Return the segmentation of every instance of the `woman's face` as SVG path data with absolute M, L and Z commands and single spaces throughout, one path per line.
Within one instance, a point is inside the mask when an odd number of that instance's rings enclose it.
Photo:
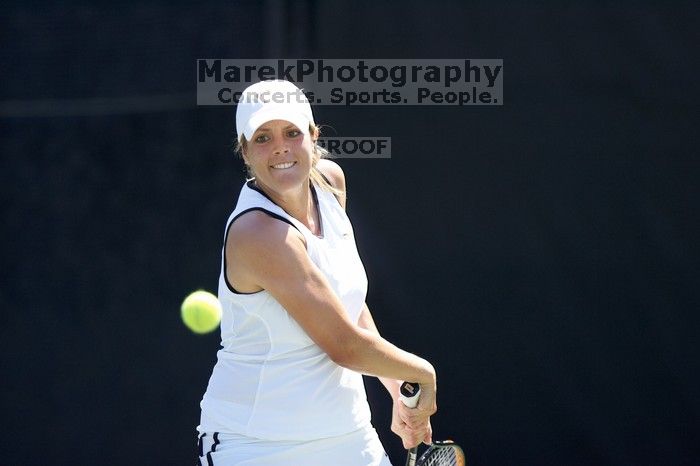
M 256 179 L 256 183 L 282 195 L 299 188 L 308 185 L 309 176 L 312 166 L 315 137 L 306 135 L 290 122 L 282 120 L 273 120 L 265 123 L 258 128 L 247 145 L 244 158 Z

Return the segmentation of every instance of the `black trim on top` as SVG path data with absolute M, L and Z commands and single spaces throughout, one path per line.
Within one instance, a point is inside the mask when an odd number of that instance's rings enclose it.
M 330 186 L 336 189 L 337 189 L 333 184 L 323 172 L 319 170 L 317 170 L 320 175 L 326 182 Z M 334 193 L 333 195 L 336 199 L 339 205 L 342 207 L 341 201 L 339 195 L 338 195 Z
M 330 180 L 328 178 L 321 170 L 317 170 L 320 175 L 326 182 L 330 186 L 334 187 Z
M 255 180 L 251 178 L 246 184 L 249 188 L 258 192 L 261 194 L 276 205 L 277 205 L 268 194 L 267 194 L 255 184 Z
M 318 215 L 319 229 L 320 235 L 317 235 L 318 238 L 324 238 L 324 229 L 321 210 L 315 186 L 312 184 L 310 184 L 310 188 L 312 195 L 313 201 L 317 211 Z
M 318 213 L 319 227 L 320 231 L 320 235 L 313 235 L 319 238 L 324 238 L 324 230 L 321 211 L 315 186 L 310 182 L 309 184 L 312 197 L 314 204 Z M 277 206 L 281 208 L 273 199 L 260 188 L 255 184 L 255 180 L 251 178 L 246 184 L 249 188 L 256 191 L 265 197 L 271 202 Z M 325 180 L 332 186 L 328 179 L 319 171 Z M 340 202 L 339 198 L 338 200 L 339 204 Z
M 253 211 L 260 211 L 274 218 L 282 221 L 299 230 L 290 220 L 280 215 L 260 207 L 252 207 L 241 212 L 232 219 L 227 228 L 224 241 L 224 251 L 223 255 L 224 267 L 224 279 L 227 286 L 232 293 L 241 295 L 254 294 L 259 292 L 245 293 L 237 291 L 229 281 L 226 272 L 227 268 L 226 249 L 226 243 L 228 239 L 228 235 L 231 227 L 235 220 L 247 213 Z

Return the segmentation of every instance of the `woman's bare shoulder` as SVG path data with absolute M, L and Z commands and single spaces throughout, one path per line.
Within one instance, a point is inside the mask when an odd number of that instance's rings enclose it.
M 244 247 L 259 247 L 269 243 L 276 243 L 288 237 L 289 235 L 303 237 L 293 225 L 285 219 L 271 215 L 263 210 L 254 210 L 245 213 L 233 221 L 229 228 L 227 236 L 227 249 L 231 244 L 235 244 L 237 248 Z
M 320 159 L 316 165 L 319 171 L 329 180 L 333 187 L 342 191 L 345 191 L 346 185 L 345 175 L 341 167 L 334 161 L 327 159 Z

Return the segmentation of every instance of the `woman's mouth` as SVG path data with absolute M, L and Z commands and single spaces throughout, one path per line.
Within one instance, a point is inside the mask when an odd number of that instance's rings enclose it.
M 286 169 L 290 168 L 296 164 L 296 162 L 282 162 L 284 163 L 279 163 L 271 166 L 271 168 L 276 169 Z

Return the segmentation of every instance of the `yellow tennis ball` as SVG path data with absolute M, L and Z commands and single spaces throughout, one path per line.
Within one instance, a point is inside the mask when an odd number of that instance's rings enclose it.
M 216 296 L 206 291 L 198 290 L 187 296 L 182 303 L 181 308 L 181 317 L 186 326 L 195 333 L 202 334 L 213 331 L 220 323 L 222 311 L 220 303 Z

